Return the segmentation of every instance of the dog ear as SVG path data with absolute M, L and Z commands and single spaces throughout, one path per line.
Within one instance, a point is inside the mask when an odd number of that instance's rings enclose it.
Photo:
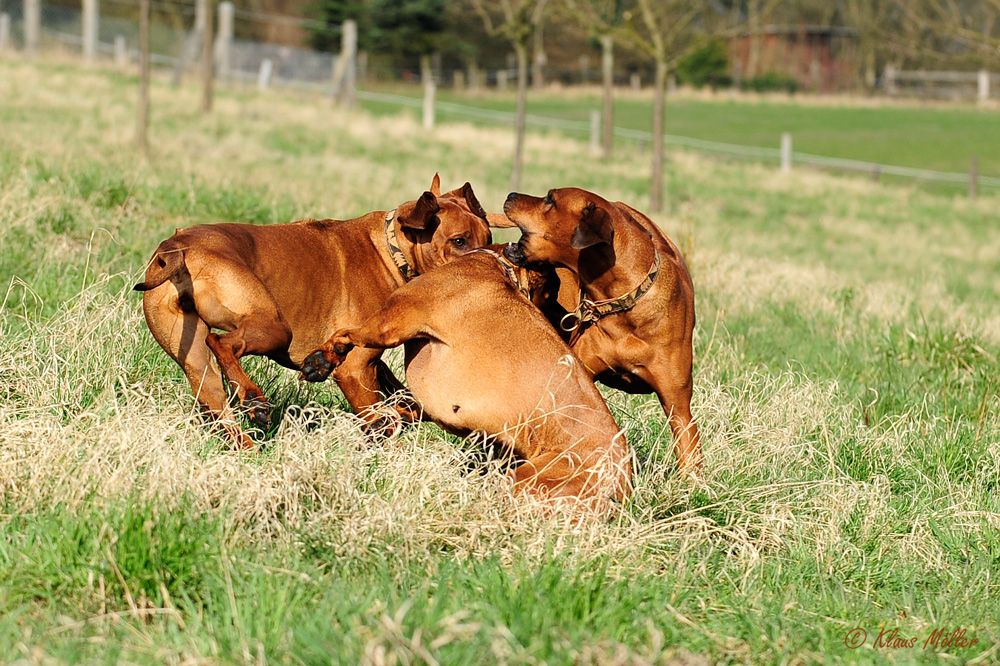
M 472 213 L 481 218 L 487 219 L 487 214 L 477 199 L 469 182 L 466 182 L 461 189 L 462 194 L 468 205 Z
M 614 229 L 611 217 L 605 209 L 590 201 L 584 209 L 580 221 L 571 238 L 571 247 L 578 250 L 602 243 L 612 244 L 614 233 Z
M 440 178 L 438 173 L 435 173 L 434 177 L 433 177 L 431 186 L 430 191 L 434 196 L 440 196 Z
M 517 225 L 504 214 L 498 213 L 486 213 L 486 219 L 489 226 L 493 228 L 511 228 Z
M 409 204 L 404 205 L 396 215 L 403 227 L 411 229 L 422 230 L 428 229 L 431 222 L 440 209 L 436 196 L 430 192 L 424 192 L 418 200 L 413 204 L 411 209 Z

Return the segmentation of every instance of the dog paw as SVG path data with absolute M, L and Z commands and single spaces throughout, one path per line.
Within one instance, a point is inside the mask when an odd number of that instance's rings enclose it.
M 307 381 L 312 382 L 321 382 L 327 379 L 334 369 L 334 365 L 327 360 L 322 350 L 318 350 L 306 357 L 301 367 L 301 377 Z
M 347 354 L 354 346 L 345 338 L 340 338 L 333 344 L 328 343 L 308 356 L 304 361 L 301 367 L 301 378 L 310 382 L 321 382 L 326 380 L 334 370 L 342 364 Z
M 262 430 L 266 430 L 270 426 L 271 420 L 269 408 L 265 398 L 254 391 L 250 390 L 246 394 L 243 404 L 244 409 L 247 417 L 253 425 Z

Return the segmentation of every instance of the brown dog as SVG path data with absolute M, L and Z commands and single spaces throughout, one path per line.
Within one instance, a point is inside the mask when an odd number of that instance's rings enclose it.
M 591 378 L 530 298 L 539 306 L 556 295 L 543 292 L 548 282 L 542 274 L 509 265 L 494 248 L 472 252 L 399 288 L 389 298 L 385 308 L 359 326 L 343 328 L 304 362 L 303 375 L 314 381 L 322 380 L 329 371 L 358 354 L 404 344 L 407 385 L 427 415 L 449 432 L 462 436 L 483 432 L 523 462 L 512 471 L 516 490 L 538 496 L 560 509 L 587 509 L 604 513 L 610 499 L 621 501 L 631 493 L 631 459 L 624 437 Z
M 338 330 L 360 324 L 383 307 L 391 293 L 411 278 L 491 241 L 485 214 L 469 184 L 442 195 L 437 174 L 429 191 L 391 212 L 373 212 L 350 221 L 310 220 L 281 225 L 215 224 L 180 229 L 158 247 L 137 290 L 144 292 L 143 304 L 146 321 L 156 341 L 182 367 L 199 402 L 245 447 L 253 444 L 235 422 L 227 400 L 223 375 L 233 386 L 252 423 L 265 428 L 270 420 L 268 405 L 259 387 L 245 374 L 238 361 L 243 355 L 264 355 L 289 368 L 298 369 L 305 357 Z M 390 393 L 402 387 L 380 359 L 381 350 L 361 350 L 336 372 L 335 379 L 353 409 L 371 426 L 379 419 L 369 408 L 380 401 L 379 392 Z
M 571 332 L 569 342 L 574 352 L 599 382 L 632 393 L 656 393 L 671 425 L 678 464 L 683 472 L 696 474 L 701 467 L 702 455 L 698 430 L 690 411 L 692 388 L 692 342 L 695 314 L 692 280 L 680 252 L 649 218 L 622 202 L 611 203 L 593 193 L 575 188 L 551 189 L 544 198 L 510 192 L 503 211 L 523 233 L 518 243 L 507 246 L 503 253 L 513 264 L 522 265 L 541 262 L 563 267 L 577 276 L 582 291 L 578 301 L 567 305 L 570 312 L 560 323 L 563 329 Z

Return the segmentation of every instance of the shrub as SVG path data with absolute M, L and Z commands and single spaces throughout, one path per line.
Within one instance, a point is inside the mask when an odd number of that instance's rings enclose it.
M 772 71 L 754 77 L 748 80 L 744 84 L 744 88 L 758 92 L 766 92 L 785 91 L 792 94 L 796 92 L 798 87 L 798 81 L 792 76 L 786 73 Z
M 729 62 L 726 52 L 726 47 L 722 41 L 715 39 L 706 42 L 680 60 L 677 66 L 676 72 L 679 82 L 688 84 L 698 88 L 708 85 L 714 88 L 731 85 L 732 80 L 729 74 Z

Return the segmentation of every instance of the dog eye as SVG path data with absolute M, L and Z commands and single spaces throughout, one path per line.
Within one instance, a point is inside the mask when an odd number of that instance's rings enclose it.
M 551 191 L 549 191 L 546 195 L 544 199 L 545 203 L 550 206 L 554 206 L 555 204 Z
M 457 238 L 451 239 L 451 241 L 455 246 L 460 248 L 465 246 L 466 242 L 464 238 L 459 237 Z

